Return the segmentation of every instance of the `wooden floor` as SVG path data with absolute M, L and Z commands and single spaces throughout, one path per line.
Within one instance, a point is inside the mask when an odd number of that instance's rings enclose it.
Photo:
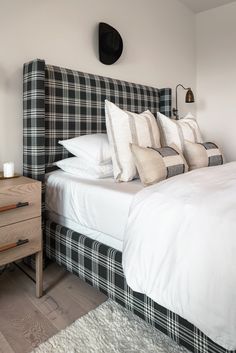
M 80 317 L 96 307 L 106 300 L 106 296 L 102 294 L 79 279 L 75 276 L 65 271 L 55 264 L 50 264 L 44 272 L 44 283 L 45 295 L 38 300 L 35 296 L 35 286 L 31 279 L 26 276 L 23 272 L 13 265 L 11 269 L 4 272 L 0 277 L 0 353 L 27 353 L 32 351 L 34 347 L 45 341 L 60 330 L 64 328 Z

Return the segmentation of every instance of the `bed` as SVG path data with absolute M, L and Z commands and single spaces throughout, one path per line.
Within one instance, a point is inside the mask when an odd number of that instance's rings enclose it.
M 171 89 L 167 88 L 159 89 L 71 70 L 46 64 L 44 60 L 36 59 L 24 65 L 24 86 L 23 90 L 24 118 L 24 175 L 41 181 L 45 186 L 45 177 L 56 168 L 52 164 L 58 160 L 68 157 L 68 152 L 59 145 L 57 141 L 81 135 L 100 132 L 106 132 L 105 123 L 104 100 L 107 99 L 115 103 L 120 107 L 138 113 L 148 109 L 154 114 L 158 111 L 170 117 L 171 113 Z M 224 353 L 229 352 L 215 343 L 202 333 L 198 328 L 179 316 L 163 307 L 146 296 L 131 290 L 126 283 L 122 267 L 122 252 L 117 249 L 78 231 L 73 230 L 65 223 L 44 212 L 44 244 L 47 257 L 65 268 L 154 326 L 159 330 L 169 336 L 179 344 L 196 353 Z M 42 199 L 44 208 L 45 194 L 45 188 L 43 187 Z

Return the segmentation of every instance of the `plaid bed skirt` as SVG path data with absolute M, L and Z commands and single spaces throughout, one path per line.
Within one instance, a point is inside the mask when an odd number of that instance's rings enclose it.
M 48 258 L 55 261 L 62 266 L 105 294 L 112 299 L 128 309 L 149 323 L 184 347 L 195 353 L 229 353 L 230 351 L 224 349 L 212 341 L 193 325 L 184 319 L 156 303 L 145 295 L 138 293 L 132 291 L 127 284 L 124 275 L 122 267 L 122 253 L 101 243 L 53 222 L 47 219 L 45 226 L 45 236 L 46 254 Z

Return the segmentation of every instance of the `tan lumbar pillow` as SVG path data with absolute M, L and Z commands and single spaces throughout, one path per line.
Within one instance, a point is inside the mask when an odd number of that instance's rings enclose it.
M 223 157 L 221 152 L 216 144 L 211 142 L 201 143 L 193 143 L 189 141 L 185 141 L 185 145 L 184 152 L 185 157 L 189 166 L 189 169 L 192 170 L 199 168 L 206 167 L 215 166 L 223 164 Z
M 134 144 L 129 144 L 133 155 L 134 161 L 138 171 L 140 179 L 145 186 L 151 185 L 156 183 L 160 181 L 188 171 L 188 166 L 182 154 L 178 148 L 174 145 L 169 146 L 160 148 L 145 148 Z

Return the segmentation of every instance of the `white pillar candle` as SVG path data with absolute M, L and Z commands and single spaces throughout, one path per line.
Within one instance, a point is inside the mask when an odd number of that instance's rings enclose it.
M 7 178 L 8 177 L 13 177 L 14 175 L 14 162 L 7 162 L 3 164 L 3 176 Z

